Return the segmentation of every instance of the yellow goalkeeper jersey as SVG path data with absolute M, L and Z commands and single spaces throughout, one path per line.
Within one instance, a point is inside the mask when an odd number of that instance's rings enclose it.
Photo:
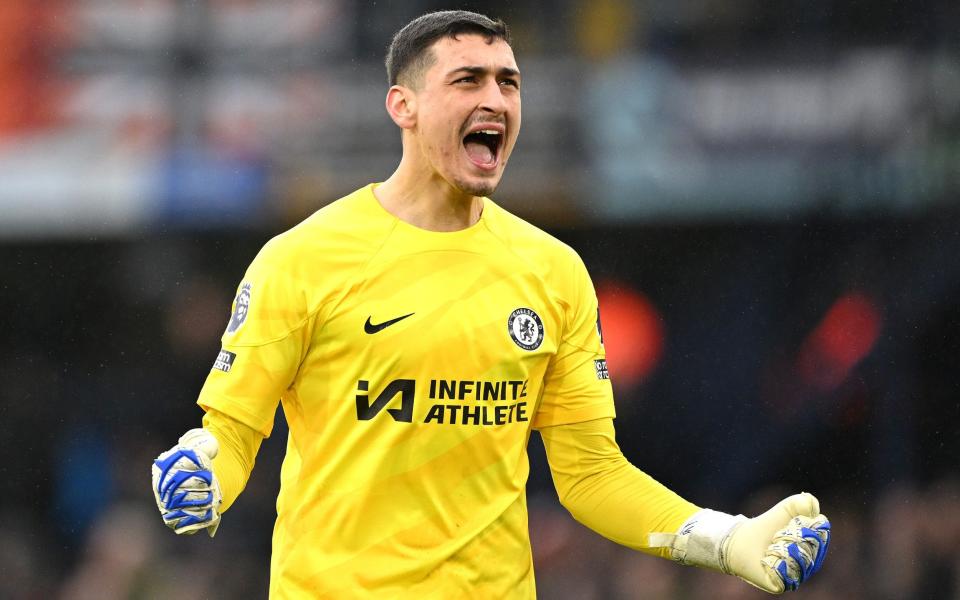
M 274 529 L 270 592 L 273 598 L 532 598 L 535 594 L 525 495 L 529 467 L 526 449 L 531 429 L 615 416 L 599 328 L 597 301 L 585 267 L 572 249 L 485 199 L 481 217 L 475 225 L 457 232 L 430 232 L 405 223 L 381 208 L 370 185 L 325 207 L 299 225 L 267 243 L 250 266 L 239 287 L 221 351 L 197 401 L 269 436 L 278 399 L 290 427 Z

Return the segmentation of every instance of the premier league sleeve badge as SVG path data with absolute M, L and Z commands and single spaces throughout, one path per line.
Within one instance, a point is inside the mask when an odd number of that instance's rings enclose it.
M 248 314 L 251 301 L 251 283 L 243 283 L 233 303 L 233 309 L 230 321 L 227 328 L 226 333 L 231 334 L 237 332 L 245 322 Z

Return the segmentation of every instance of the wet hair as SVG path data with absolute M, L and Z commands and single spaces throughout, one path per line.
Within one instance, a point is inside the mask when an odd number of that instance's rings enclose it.
M 402 80 L 413 87 L 418 87 L 423 74 L 433 62 L 434 58 L 431 48 L 434 43 L 443 38 L 456 38 L 461 34 L 478 34 L 484 36 L 489 44 L 498 38 L 511 45 L 511 37 L 507 25 L 500 19 L 494 20 L 477 13 L 460 10 L 427 13 L 413 20 L 395 34 L 388 48 L 385 61 L 389 85 L 396 85 Z

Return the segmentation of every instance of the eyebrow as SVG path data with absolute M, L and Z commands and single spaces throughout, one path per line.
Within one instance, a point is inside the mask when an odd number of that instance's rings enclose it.
M 477 75 L 485 75 L 491 71 L 488 68 L 483 66 L 462 66 L 451 70 L 447 74 L 448 77 L 461 72 Z M 518 70 L 510 67 L 500 67 L 497 71 L 497 76 L 506 76 L 519 77 L 520 73 Z

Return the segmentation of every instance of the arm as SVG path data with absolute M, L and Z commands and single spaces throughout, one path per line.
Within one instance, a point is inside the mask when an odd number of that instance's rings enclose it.
M 154 460 L 152 484 L 156 502 L 165 523 L 178 534 L 193 533 L 204 528 L 213 536 L 219 524 L 220 516 L 234 501 L 247 483 L 262 439 L 270 434 L 278 400 L 290 385 L 308 344 L 308 313 L 295 278 L 289 272 L 289 249 L 282 243 L 268 243 L 251 265 L 239 287 L 228 326 L 221 339 L 221 350 L 208 375 L 197 401 L 206 412 L 202 428 L 192 429 L 182 436 L 176 445 Z
M 736 575 L 754 586 L 773 594 L 794 589 L 819 569 L 825 557 L 830 535 L 829 521 L 820 513 L 818 501 L 811 494 L 800 494 L 787 498 L 762 515 L 752 519 L 696 507 L 631 465 L 623 456 L 615 442 L 612 419 L 598 419 L 591 421 L 541 429 L 552 474 L 561 502 L 577 520 L 612 540 L 632 548 L 688 564 Z
M 616 444 L 612 419 L 604 418 L 581 423 L 542 428 L 541 432 L 552 475 L 561 503 L 576 520 L 611 540 L 636 550 L 670 559 L 669 548 L 651 546 L 649 538 L 652 532 L 675 531 L 699 509 L 628 462 Z
M 193 534 L 205 528 L 212 538 L 218 529 L 221 516 L 233 503 L 245 486 L 254 465 L 255 457 L 263 438 L 261 433 L 218 411 L 210 409 L 203 418 L 203 428 L 192 429 L 183 435 L 174 447 L 160 455 L 154 462 L 152 469 L 153 490 L 157 504 L 165 523 L 178 534 Z
M 223 513 L 230 507 L 245 487 L 254 466 L 256 457 L 263 439 L 261 433 L 218 411 L 211 409 L 203 417 L 203 428 L 211 433 L 218 443 L 219 451 L 213 462 L 213 473 L 219 483 L 222 494 L 222 503 L 218 512 Z

